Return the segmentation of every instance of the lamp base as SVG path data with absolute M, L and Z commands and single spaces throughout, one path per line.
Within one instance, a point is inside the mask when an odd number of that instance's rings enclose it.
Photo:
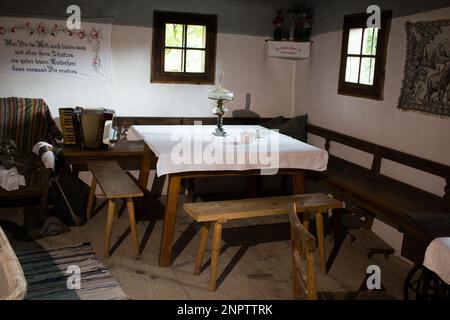
M 211 133 L 216 136 L 223 137 L 227 136 L 227 133 L 222 129 L 224 128 L 216 128 L 214 132 Z
M 213 135 L 223 137 L 227 135 L 223 127 L 223 118 L 224 114 L 228 111 L 226 107 L 224 105 L 224 101 L 221 99 L 217 101 L 217 105 L 218 106 L 213 109 L 213 113 L 217 116 L 217 126 L 214 132 L 212 133 Z

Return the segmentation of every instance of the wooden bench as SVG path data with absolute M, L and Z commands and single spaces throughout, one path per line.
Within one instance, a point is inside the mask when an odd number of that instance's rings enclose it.
M 108 202 L 105 242 L 105 256 L 109 258 L 110 252 L 110 244 L 114 214 L 116 211 L 115 199 L 126 199 L 130 225 L 132 242 L 137 255 L 139 255 L 139 244 L 136 225 L 133 198 L 143 196 L 143 192 L 125 171 L 114 161 L 88 161 L 88 168 L 92 173 L 93 177 L 86 211 L 88 221 L 91 217 L 95 200 L 95 192 L 97 184 L 99 185 Z
M 418 264 L 422 263 L 426 248 L 433 238 L 439 236 L 450 236 L 450 225 L 442 226 L 438 232 L 428 232 L 429 226 L 437 225 L 439 220 L 447 220 L 450 215 L 450 166 L 439 163 L 359 139 L 320 127 L 308 124 L 308 133 L 321 137 L 325 139 L 325 148 L 330 154 L 328 166 L 326 172 L 307 172 L 307 179 L 314 182 L 323 187 L 335 197 L 362 209 L 368 212 L 378 219 L 397 229 L 404 234 L 401 255 Z M 435 195 L 382 174 L 381 169 L 384 160 L 422 171 L 444 179 L 446 183 L 442 197 Z M 343 159 L 332 154 L 332 143 L 338 143 L 367 153 L 373 156 L 371 167 L 366 168 Z M 336 238 L 340 232 L 333 232 L 335 245 L 343 242 L 341 238 Z M 328 268 L 332 266 L 329 262 Z
M 297 212 L 305 214 L 315 213 L 317 234 L 320 256 L 321 270 L 325 274 L 325 257 L 324 238 L 323 219 L 322 214 L 328 212 L 329 209 L 341 208 L 343 203 L 324 194 L 303 194 L 301 195 L 248 199 L 211 202 L 189 203 L 184 204 L 184 210 L 196 221 L 203 224 L 201 229 L 199 246 L 194 269 L 194 274 L 199 274 L 204 255 L 211 223 L 213 223 L 213 235 L 211 257 L 211 269 L 209 285 L 209 289 L 213 292 L 216 288 L 216 281 L 222 229 L 222 224 L 229 220 L 258 217 L 282 214 L 287 214 L 290 204 L 296 203 L 297 208 Z M 307 230 L 309 227 L 309 221 L 308 217 L 304 217 L 304 225 Z

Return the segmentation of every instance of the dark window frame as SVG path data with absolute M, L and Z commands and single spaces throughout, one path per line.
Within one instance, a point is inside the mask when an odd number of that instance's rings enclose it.
M 217 15 L 213 15 L 189 13 L 161 11 L 154 11 L 153 30 L 152 59 L 151 83 L 169 83 L 192 84 L 215 84 L 216 42 L 217 34 Z M 164 72 L 165 26 L 166 23 L 170 23 L 188 25 L 206 25 L 205 62 L 205 73 L 176 72 Z
M 383 95 L 385 71 L 385 67 L 387 52 L 387 48 L 392 14 L 391 10 L 381 12 L 381 27 L 378 31 L 376 52 L 375 59 L 375 68 L 374 72 L 373 85 L 368 85 L 357 83 L 346 82 L 345 77 L 347 61 L 347 56 L 364 56 L 363 54 L 359 55 L 352 55 L 347 54 L 349 37 L 349 30 L 353 28 L 367 28 L 367 20 L 370 15 L 365 13 L 360 14 L 346 15 L 344 19 L 341 54 L 339 77 L 338 94 L 381 100 L 383 99 Z

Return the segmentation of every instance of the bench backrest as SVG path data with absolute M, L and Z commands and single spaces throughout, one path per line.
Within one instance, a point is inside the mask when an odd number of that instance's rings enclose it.
M 335 142 L 360 150 L 373 155 L 373 158 L 371 168 L 371 172 L 376 175 L 380 175 L 381 163 L 382 159 L 387 159 L 400 164 L 444 178 L 446 181 L 446 185 L 444 191 L 444 199 L 448 199 L 450 202 L 450 166 L 439 163 L 386 147 L 373 143 L 356 138 L 311 124 L 308 124 L 307 128 L 308 132 L 314 135 L 319 136 L 325 139 L 325 149 L 330 153 L 330 143 Z M 339 158 L 330 154 L 330 158 Z

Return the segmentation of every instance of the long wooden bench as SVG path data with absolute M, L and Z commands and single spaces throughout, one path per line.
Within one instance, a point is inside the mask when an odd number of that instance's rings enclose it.
M 194 274 L 199 274 L 204 255 L 211 223 L 213 223 L 213 234 L 211 260 L 211 269 L 209 287 L 212 292 L 216 289 L 216 281 L 222 229 L 222 224 L 229 220 L 258 217 L 282 214 L 287 214 L 291 203 L 296 203 L 297 213 L 307 214 L 315 213 L 317 236 L 320 256 L 321 270 L 325 274 L 325 255 L 324 238 L 323 219 L 322 214 L 336 208 L 342 208 L 343 203 L 324 194 L 304 194 L 298 195 L 248 199 L 209 202 L 189 203 L 184 204 L 184 210 L 196 221 L 203 224 L 200 235 L 200 240 L 198 252 L 195 263 Z M 303 225 L 307 230 L 309 226 L 309 219 L 303 216 Z

